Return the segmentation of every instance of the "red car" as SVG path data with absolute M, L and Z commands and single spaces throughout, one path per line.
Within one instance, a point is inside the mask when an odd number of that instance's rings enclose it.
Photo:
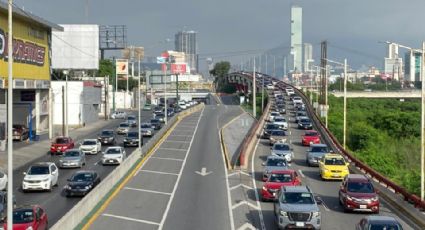
M 55 139 L 52 143 L 50 148 L 50 152 L 52 155 L 55 154 L 63 154 L 66 150 L 74 148 L 75 144 L 72 138 L 60 136 L 60 137 L 55 138 Z
M 263 187 L 261 191 L 261 197 L 263 201 L 274 200 L 276 199 L 276 194 L 282 186 L 296 186 L 301 185 L 301 182 L 295 170 L 291 170 L 290 169 L 286 170 L 280 170 L 272 171 L 268 179 L 263 185 Z
M 368 212 L 379 213 L 379 209 L 380 203 L 378 195 L 370 180 L 366 176 L 359 174 L 348 174 L 344 179 L 341 185 L 339 192 L 339 199 L 340 203 L 343 207 L 345 212 L 352 211 L 359 211 Z
M 33 205 L 31 206 L 27 206 L 16 208 L 13 211 L 13 230 L 25 230 L 29 229 L 36 230 L 47 230 L 48 228 L 48 222 L 47 215 L 44 209 L 37 205 Z M 7 222 L 5 219 L 4 228 L 5 229 L 7 229 Z
M 302 145 L 305 146 L 310 146 L 312 144 L 319 144 L 321 143 L 320 139 L 320 135 L 317 131 L 313 130 L 308 130 L 310 131 L 306 131 L 304 135 L 302 135 Z

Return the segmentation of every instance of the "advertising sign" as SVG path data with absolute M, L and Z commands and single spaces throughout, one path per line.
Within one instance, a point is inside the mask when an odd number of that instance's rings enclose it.
M 128 75 L 129 71 L 128 66 L 128 60 L 126 59 L 117 59 L 116 62 L 116 74 L 121 75 Z
M 174 74 L 182 74 L 186 73 L 186 64 L 171 64 L 171 73 Z

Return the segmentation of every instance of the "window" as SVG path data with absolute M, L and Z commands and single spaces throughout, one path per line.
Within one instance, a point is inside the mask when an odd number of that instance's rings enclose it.
M 52 165 L 52 172 L 56 171 L 57 169 L 58 168 L 54 165 Z

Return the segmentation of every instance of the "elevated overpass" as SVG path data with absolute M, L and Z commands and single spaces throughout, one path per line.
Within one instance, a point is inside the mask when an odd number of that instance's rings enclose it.
M 359 91 L 355 91 L 347 92 L 347 98 L 397 98 L 401 99 L 410 98 L 421 98 L 421 91 L 419 90 L 413 90 L 411 91 L 377 91 L 373 92 Z M 345 93 L 341 92 L 331 92 L 331 94 L 337 97 L 343 97 Z

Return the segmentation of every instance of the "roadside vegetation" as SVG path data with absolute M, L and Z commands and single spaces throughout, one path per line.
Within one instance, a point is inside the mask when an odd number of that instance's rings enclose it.
M 420 100 L 407 100 L 403 102 L 395 99 L 347 99 L 347 146 L 350 151 L 361 160 L 373 168 L 413 193 L 420 194 Z M 329 96 L 330 111 L 329 112 L 329 128 L 342 144 L 343 130 L 343 98 L 337 98 L 333 96 Z

